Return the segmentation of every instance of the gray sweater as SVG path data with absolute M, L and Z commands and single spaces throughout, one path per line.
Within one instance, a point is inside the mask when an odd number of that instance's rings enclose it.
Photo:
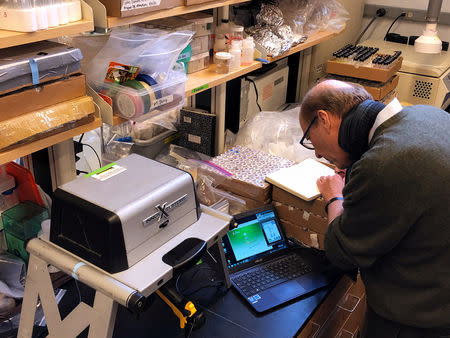
M 389 320 L 416 327 L 450 327 L 450 114 L 430 106 L 412 106 L 403 108 L 401 112 L 384 122 L 375 132 L 368 149 L 354 165 L 344 190 L 343 214 L 331 222 L 325 237 L 325 251 L 331 262 L 342 269 L 360 268 L 362 278 L 365 284 L 368 304 L 377 314 Z

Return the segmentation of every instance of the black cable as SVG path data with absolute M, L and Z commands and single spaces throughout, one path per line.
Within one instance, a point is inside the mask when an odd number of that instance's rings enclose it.
M 406 16 L 406 12 L 402 12 L 399 16 L 395 18 L 393 22 L 392 22 L 385 35 L 384 39 L 385 41 L 387 37 L 390 31 L 390 30 L 394 24 L 399 18 L 404 17 Z
M 257 88 L 254 80 L 251 79 L 247 77 L 245 77 L 246 80 L 251 82 L 251 84 L 252 82 L 255 90 L 256 98 L 256 103 L 258 107 L 260 112 L 262 111 L 261 106 L 260 107 L 258 100 L 259 102 L 259 97 Z
M 83 146 L 87 146 L 91 148 L 94 152 L 97 158 L 99 163 L 99 167 L 102 167 L 100 158 L 99 157 L 96 151 L 91 145 L 82 143 Z
M 381 17 L 385 15 L 386 14 L 386 10 L 383 8 L 379 8 L 376 12 L 376 14 L 367 25 L 356 40 L 355 45 L 357 45 L 360 41 L 362 37 L 375 20 L 379 17 Z

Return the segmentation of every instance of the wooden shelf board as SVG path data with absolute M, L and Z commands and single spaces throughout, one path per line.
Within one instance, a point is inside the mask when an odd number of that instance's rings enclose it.
M 82 125 L 72 129 L 32 142 L 23 145 L 4 152 L 0 152 L 0 165 L 16 159 L 27 155 L 42 149 L 46 148 L 63 141 L 74 137 L 81 134 L 97 128 L 101 126 L 102 122 L 100 118 L 96 117 L 95 116 L 95 120 L 87 124 Z
M 51 39 L 66 35 L 71 35 L 94 30 L 93 10 L 83 1 L 81 1 L 81 7 L 83 19 L 78 21 L 34 32 L 28 33 L 4 30 L 0 30 L 0 48 L 5 48 L 39 41 Z
M 107 24 L 108 28 L 137 23 L 152 20 L 174 16 L 215 8 L 224 6 L 237 4 L 249 1 L 247 0 L 231 0 L 221 1 L 215 0 L 196 5 L 186 6 L 181 6 L 173 8 L 150 12 L 138 15 L 127 17 L 107 17 Z
M 0 48 L 5 48 L 29 43 L 39 41 L 56 38 L 60 36 L 67 35 L 71 35 L 87 31 L 94 31 L 94 26 L 93 21 L 85 20 L 84 19 L 79 21 L 40 31 L 29 33 L 18 32 L 14 31 L 0 30 Z
M 285 57 L 306 49 L 328 40 L 340 34 L 345 28 L 345 27 L 338 32 L 320 31 L 308 37 L 306 41 L 293 47 L 287 52 L 279 56 L 273 58 L 271 57 L 267 57 L 270 62 L 276 61 Z
M 215 65 L 211 64 L 207 69 L 188 75 L 188 79 L 186 85 L 185 96 L 188 97 L 208 89 L 224 83 L 228 81 L 246 74 L 251 72 L 262 67 L 262 63 L 255 61 L 252 65 L 248 66 L 241 66 L 240 69 L 232 71 L 226 74 L 217 74 L 215 71 Z

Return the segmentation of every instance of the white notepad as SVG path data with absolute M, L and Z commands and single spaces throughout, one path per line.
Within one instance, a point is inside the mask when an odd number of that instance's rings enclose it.
M 307 159 L 298 164 L 287 168 L 283 168 L 270 174 L 265 177 L 266 181 L 307 201 L 317 198 L 320 194 L 316 182 L 319 177 L 323 176 L 334 175 L 335 173 L 333 169 L 313 159 Z

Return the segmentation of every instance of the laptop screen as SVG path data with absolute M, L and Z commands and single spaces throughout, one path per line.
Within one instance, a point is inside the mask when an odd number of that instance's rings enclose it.
M 242 218 L 237 218 L 238 227 L 230 231 L 223 237 L 222 241 L 227 262 L 228 268 L 233 268 L 241 264 L 247 263 L 271 253 L 278 251 L 287 247 L 286 241 L 281 230 L 275 214 L 273 210 L 265 210 L 247 216 Z

